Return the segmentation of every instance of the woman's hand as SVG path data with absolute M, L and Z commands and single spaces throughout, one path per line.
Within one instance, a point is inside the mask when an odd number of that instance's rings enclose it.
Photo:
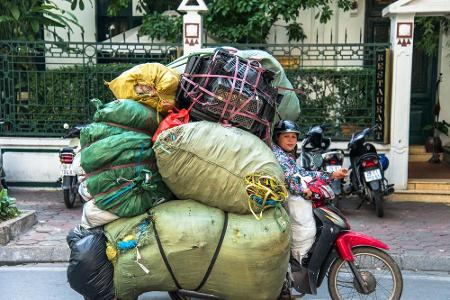
M 306 189 L 303 189 L 303 191 L 305 198 L 310 199 L 312 195 L 312 191 L 308 188 L 304 188 Z
M 348 170 L 343 168 L 333 172 L 332 175 L 332 179 L 342 179 L 346 177 L 348 173 Z

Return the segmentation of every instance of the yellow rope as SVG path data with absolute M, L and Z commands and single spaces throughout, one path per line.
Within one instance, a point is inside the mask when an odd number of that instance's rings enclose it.
M 282 203 L 288 198 L 288 192 L 284 184 L 279 182 L 277 179 L 271 176 L 260 173 L 253 173 L 244 177 L 244 182 L 246 187 L 246 191 L 249 196 L 248 201 L 249 208 L 250 210 L 257 220 L 261 220 L 264 210 L 270 207 L 280 207 Z M 255 212 L 259 210 L 259 215 Z

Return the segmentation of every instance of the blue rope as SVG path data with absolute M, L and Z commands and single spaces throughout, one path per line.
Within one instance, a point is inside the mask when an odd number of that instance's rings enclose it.
M 112 195 L 104 200 L 102 204 L 104 206 L 108 205 L 110 203 L 114 200 L 126 193 L 135 187 L 135 183 L 133 182 L 130 183 L 130 184 L 122 188 L 117 191 Z

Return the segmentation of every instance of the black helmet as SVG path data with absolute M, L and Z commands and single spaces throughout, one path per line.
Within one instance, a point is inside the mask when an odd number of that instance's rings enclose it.
M 274 132 L 275 136 L 277 136 L 282 133 L 296 133 L 299 137 L 300 133 L 300 129 L 296 123 L 290 120 L 281 120 L 276 124 L 274 128 Z

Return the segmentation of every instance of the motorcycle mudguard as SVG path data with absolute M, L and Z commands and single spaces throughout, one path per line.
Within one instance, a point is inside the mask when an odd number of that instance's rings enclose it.
M 71 185 L 73 176 L 63 176 L 62 181 L 62 188 L 63 190 L 67 190 L 71 188 Z
M 338 237 L 336 241 L 336 247 L 340 256 L 343 260 L 350 261 L 354 261 L 354 257 L 352 251 L 352 247 L 363 246 L 367 246 L 385 250 L 389 250 L 389 246 L 378 240 L 372 237 L 357 232 L 347 231 Z
M 380 190 L 381 188 L 380 181 L 378 180 L 374 180 L 376 181 L 372 181 L 368 183 L 371 190 Z

